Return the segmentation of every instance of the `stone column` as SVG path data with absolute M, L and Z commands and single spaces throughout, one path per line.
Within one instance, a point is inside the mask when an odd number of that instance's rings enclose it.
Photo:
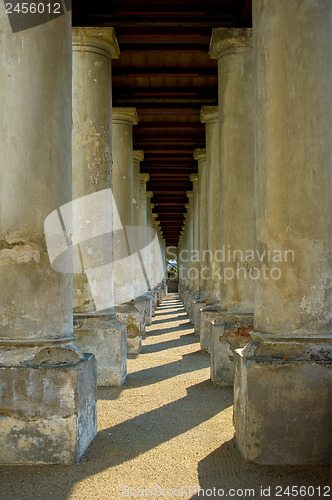
M 199 273 L 200 269 L 199 254 L 199 234 L 200 230 L 199 219 L 199 210 L 198 187 L 198 174 L 190 174 L 190 180 L 192 181 L 193 187 L 192 209 L 193 209 L 192 215 L 193 239 L 193 254 L 192 259 L 193 263 L 193 267 L 196 271 L 193 280 L 193 291 L 198 297 L 199 291 Z
M 190 179 L 193 185 L 193 192 L 191 204 L 192 204 L 191 208 L 192 220 L 191 224 L 192 230 L 192 240 L 191 263 L 191 267 L 193 275 L 192 280 L 192 294 L 190 298 L 190 316 L 191 322 L 195 324 L 195 306 L 198 301 L 201 307 L 199 292 L 199 285 L 200 263 L 199 258 L 200 254 L 199 249 L 199 211 L 198 188 L 198 174 L 191 174 Z
M 327 0 L 295 0 L 291 2 L 273 2 L 262 0 L 253 2 L 256 169 L 256 249 L 262 260 L 257 267 L 255 286 L 255 316 L 253 340 L 244 349 L 236 351 L 235 398 L 234 420 L 237 443 L 244 457 L 254 462 L 272 464 L 300 464 L 329 463 L 331 456 L 331 379 L 330 375 L 331 345 L 330 307 L 331 303 L 331 81 L 331 2 Z
M 194 157 L 198 163 L 198 197 L 199 229 L 199 244 L 200 262 L 199 285 L 199 294 L 202 301 L 206 297 L 208 280 L 206 276 L 207 267 L 206 252 L 208 247 L 207 236 L 207 179 L 206 156 L 206 149 L 196 149 L 194 152 Z
M 207 179 L 206 156 L 206 149 L 196 149 L 194 152 L 194 157 L 198 163 L 198 203 L 199 245 L 199 289 L 198 298 L 195 302 L 194 307 L 194 330 L 196 335 L 200 335 L 200 328 L 201 310 L 204 306 L 206 302 L 208 282 L 208 273 L 207 250 L 208 246 L 207 235 Z
M 115 233 L 113 254 L 114 266 L 114 282 L 115 310 L 118 320 L 124 322 L 127 326 L 127 352 L 132 353 L 139 353 L 141 349 L 142 337 L 144 330 L 143 317 L 130 302 L 134 299 L 134 271 L 139 272 L 141 268 L 138 256 L 133 225 L 133 125 L 137 124 L 138 118 L 136 108 L 113 107 L 112 112 L 113 183 L 113 194 L 115 205 L 123 228 Z
M 149 243 L 147 247 L 146 269 L 147 277 L 149 285 L 149 294 L 151 295 L 152 299 L 153 315 L 157 305 L 157 294 L 153 288 L 153 239 L 155 236 L 153 225 L 152 208 L 153 210 L 154 204 L 150 202 L 153 196 L 153 191 L 146 191 L 146 207 L 147 229 L 147 235 Z
M 200 309 L 200 317 L 199 321 L 201 350 L 204 352 L 210 352 L 212 325 L 211 321 L 215 319 L 220 309 L 220 292 L 221 264 L 220 260 L 221 242 L 221 232 L 220 228 L 221 208 L 220 177 L 220 154 L 219 150 L 220 132 L 218 107 L 214 106 L 203 106 L 201 112 L 201 121 L 205 124 L 206 146 L 206 156 L 207 216 L 205 220 L 207 227 L 207 245 L 206 260 L 208 271 L 206 306 Z
M 187 228 L 187 242 L 188 260 L 186 268 L 187 281 L 187 285 L 188 289 L 185 295 L 184 305 L 191 322 L 193 321 L 191 311 L 191 302 L 195 294 L 193 290 L 194 288 L 195 269 L 193 260 L 194 230 L 193 225 L 194 212 L 193 191 L 187 191 L 186 193 L 189 203 L 185 205 L 187 212 L 186 224 Z
M 254 263 L 252 257 L 254 246 L 254 136 L 253 113 L 253 70 L 252 29 L 215 28 L 212 33 L 210 56 L 218 57 L 219 77 L 218 81 L 220 133 L 220 193 L 221 205 L 222 277 L 220 283 L 220 312 L 214 322 L 211 339 L 211 379 L 215 385 L 233 385 L 234 373 L 234 353 L 232 347 L 239 348 L 248 343 L 253 326 L 254 295 L 253 290 L 254 282 L 252 278 Z
M 72 306 L 72 260 L 68 241 L 72 228 L 72 219 L 64 214 L 64 205 L 71 203 L 71 17 L 67 14 L 28 30 L 13 33 L 3 3 L 0 7 L 1 34 L 0 72 L 1 156 L 0 183 L 1 187 L 0 208 L 0 285 L 1 289 L 0 352 L 0 462 L 8 464 L 65 464 L 78 462 L 96 433 L 96 363 L 93 355 L 84 355 L 74 346 Z M 67 258 L 57 266 L 54 261 L 62 252 Z
M 214 106 L 203 106 L 201 112 L 201 122 L 205 124 L 206 146 L 207 191 L 207 227 L 208 249 L 208 256 L 209 278 L 207 288 L 207 294 L 210 302 L 218 303 L 220 299 L 220 277 L 219 268 L 220 270 L 219 251 L 221 246 L 220 225 L 221 204 L 220 191 L 220 159 L 219 147 L 220 133 L 218 107 Z
M 153 250 L 154 272 L 154 277 L 155 289 L 157 293 L 157 297 L 158 305 L 160 305 L 163 299 L 164 295 L 164 273 L 163 244 L 160 225 L 160 221 L 157 220 L 158 214 L 153 213 L 155 232 L 156 230 L 156 236 L 154 240 Z
M 149 174 L 144 173 L 140 173 L 139 179 L 140 191 L 139 216 L 140 237 L 139 239 L 141 243 L 140 246 L 142 248 L 141 252 L 143 263 L 145 281 L 145 285 L 144 296 L 148 298 L 148 305 L 145 311 L 145 325 L 151 325 L 152 319 L 152 297 L 150 293 L 150 286 L 148 272 L 148 253 L 151 236 L 151 232 L 147 225 L 147 217 L 146 184 L 149 179 Z
M 111 309 L 114 301 L 112 255 L 113 232 L 112 221 L 112 161 L 111 116 L 112 88 L 111 59 L 119 56 L 118 45 L 113 28 L 73 27 L 73 46 L 72 66 L 73 72 L 73 108 L 72 153 L 74 236 L 79 244 L 83 268 L 74 275 L 74 294 L 73 298 L 75 335 L 77 336 L 77 345 L 85 352 L 91 352 L 95 354 L 97 361 L 98 385 L 122 385 L 126 376 L 126 329 L 124 324 L 119 323 Z
M 146 281 L 142 267 L 143 261 L 142 252 L 144 247 L 143 238 L 144 236 L 142 228 L 140 226 L 140 163 L 144 158 L 144 152 L 139 150 L 133 150 L 133 196 L 132 200 L 133 206 L 133 243 L 136 243 L 136 249 L 139 259 L 136 263 L 140 266 L 136 269 L 133 269 L 133 277 L 134 297 L 136 301 L 146 290 Z

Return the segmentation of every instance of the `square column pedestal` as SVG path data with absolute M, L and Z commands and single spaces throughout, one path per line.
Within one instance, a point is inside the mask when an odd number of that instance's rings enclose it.
M 262 342 L 254 340 L 243 349 L 239 349 L 235 351 L 234 408 L 234 423 L 237 443 L 245 459 L 263 464 L 329 464 L 331 459 L 331 421 L 330 417 L 331 395 L 331 362 L 327 344 L 294 341 L 284 342 Z
M 219 310 L 214 320 L 210 321 L 210 330 L 211 334 L 210 341 L 210 359 L 211 357 L 210 372 L 211 380 L 215 386 L 233 386 L 234 378 L 234 367 L 235 349 L 242 348 L 250 342 L 253 329 L 253 325 L 254 317 L 253 313 L 244 313 L 227 311 L 223 311 Z
M 146 293 L 135 299 L 135 305 L 136 309 L 140 312 L 142 318 L 143 318 L 144 328 L 144 330 L 146 325 L 151 325 L 152 321 L 152 315 L 153 311 L 152 302 L 152 296 L 147 293 Z
M 144 329 L 144 324 L 143 320 L 142 313 L 138 311 L 135 307 L 129 304 L 123 304 L 115 307 L 115 315 L 118 321 L 125 324 L 127 329 L 127 354 L 139 354 L 141 350 L 142 344 L 142 337 Z
M 74 314 L 74 331 L 76 338 L 75 344 L 85 353 L 91 352 L 95 355 L 97 362 L 97 386 L 120 386 L 124 383 L 127 373 L 127 329 L 125 324 L 119 322 L 114 314 L 91 313 L 78 313 Z
M 58 349 L 58 363 L 50 365 L 45 362 L 39 365 L 4 366 L 0 367 L 1 392 L 0 399 L 0 436 L 1 464 L 68 464 L 78 462 L 86 449 L 97 433 L 96 386 L 96 360 L 92 354 L 85 354 L 79 361 L 71 362 L 65 361 L 65 357 L 72 356 L 76 359 L 80 356 L 70 350 Z M 47 357 L 51 357 L 50 352 L 56 354 L 57 348 L 47 349 Z
M 201 350 L 206 353 L 210 353 L 211 345 L 212 326 L 212 322 L 216 319 L 220 311 L 219 304 L 211 302 L 206 303 L 201 305 L 199 312 L 199 318 L 200 338 Z

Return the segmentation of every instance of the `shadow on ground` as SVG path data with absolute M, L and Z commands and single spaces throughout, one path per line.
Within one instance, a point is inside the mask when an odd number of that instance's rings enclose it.
M 261 500 L 266 497 L 271 499 L 284 498 L 293 498 L 297 495 L 288 495 L 284 493 L 289 485 L 291 491 L 292 486 L 304 486 L 310 494 L 299 495 L 298 497 L 303 499 L 316 498 L 323 498 L 324 487 L 331 484 L 331 472 L 329 467 L 323 466 L 276 466 L 258 465 L 244 461 L 233 437 L 198 463 L 199 484 L 201 489 L 206 491 L 215 488 L 217 499 L 219 490 L 219 497 L 225 496 L 241 499 Z M 202 499 L 202 494 L 195 494 L 191 499 Z M 322 490 L 319 496 L 319 486 Z M 310 485 L 314 490 L 308 489 Z

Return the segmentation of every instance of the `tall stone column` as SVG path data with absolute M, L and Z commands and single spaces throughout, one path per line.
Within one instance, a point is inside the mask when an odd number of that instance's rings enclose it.
M 132 200 L 133 206 L 133 235 L 136 246 L 137 253 L 140 258 L 136 262 L 138 265 L 137 269 L 133 269 L 133 278 L 134 296 L 135 300 L 143 294 L 146 290 L 146 282 L 142 266 L 143 261 L 142 252 L 144 246 L 143 239 L 144 235 L 142 229 L 140 226 L 140 163 L 144 158 L 144 152 L 139 150 L 133 150 L 133 196 Z
M 151 295 L 152 299 L 153 315 L 157 305 L 157 294 L 154 290 L 153 277 L 153 238 L 155 237 L 153 225 L 152 208 L 153 210 L 154 204 L 150 202 L 153 196 L 153 191 L 146 191 L 146 208 L 147 230 L 147 236 L 149 243 L 146 250 L 147 251 L 146 258 L 146 272 L 149 285 L 149 294 Z
M 193 239 L 193 257 L 192 255 L 193 268 L 195 271 L 193 281 L 193 291 L 197 296 L 199 293 L 199 274 L 200 269 L 199 254 L 199 233 L 200 229 L 199 220 L 199 210 L 198 187 L 198 174 L 191 174 L 190 179 L 193 185 L 192 211 L 192 217 Z
M 193 260 L 194 238 L 194 208 L 193 191 L 187 191 L 186 193 L 189 203 L 184 206 L 187 210 L 186 226 L 187 232 L 187 243 L 188 259 L 186 268 L 187 282 L 187 286 L 188 290 L 186 291 L 185 296 L 184 305 L 191 322 L 193 321 L 191 311 L 191 304 L 193 297 L 196 297 L 194 290 L 195 272 L 195 264 Z
M 212 325 L 211 321 L 215 319 L 220 309 L 220 289 L 221 269 L 220 252 L 222 247 L 220 222 L 221 214 L 220 171 L 220 153 L 219 149 L 220 133 L 218 107 L 214 106 L 203 106 L 201 110 L 201 122 L 205 124 L 206 148 L 206 177 L 207 195 L 206 199 L 207 211 L 207 216 L 205 220 L 207 227 L 207 237 L 206 260 L 208 272 L 207 274 L 208 278 L 206 287 L 207 293 L 206 301 L 207 305 L 200 309 L 200 314 L 199 323 L 201 348 L 203 352 L 210 352 Z
M 209 278 L 207 287 L 208 301 L 218 303 L 220 299 L 220 268 L 219 251 L 221 246 L 220 223 L 221 206 L 220 189 L 220 156 L 219 147 L 220 133 L 218 107 L 214 106 L 203 106 L 201 112 L 201 122 L 205 124 L 206 146 L 207 191 L 207 227 L 208 249 L 208 256 Z
M 291 2 L 273 2 L 261 0 L 253 2 L 256 169 L 256 249 L 262 261 L 259 266 L 255 283 L 255 315 L 253 340 L 243 349 L 236 352 L 235 399 L 234 420 L 237 444 L 245 458 L 258 463 L 281 464 L 328 463 L 331 458 L 331 326 L 330 322 L 331 290 L 331 43 L 331 2 L 327 0 L 295 0 Z
M 234 373 L 234 354 L 232 346 L 238 348 L 248 343 L 253 326 L 254 295 L 253 290 L 254 282 L 252 278 L 254 264 L 252 256 L 254 245 L 254 136 L 253 113 L 253 74 L 252 29 L 241 29 L 217 28 L 213 30 L 211 42 L 211 56 L 218 57 L 219 76 L 218 80 L 220 133 L 220 188 L 221 210 L 221 241 L 222 273 L 220 283 L 220 312 L 214 322 L 211 339 L 211 379 L 215 385 L 233 385 Z
M 199 240 L 198 244 L 199 254 L 199 290 L 198 297 L 194 305 L 194 330 L 196 335 L 200 335 L 200 331 L 201 309 L 205 306 L 208 286 L 208 269 L 207 254 L 208 244 L 207 235 L 208 237 L 207 228 L 207 179 L 206 156 L 206 149 L 196 149 L 194 152 L 194 157 L 198 163 L 198 208 Z
M 72 306 L 72 261 L 69 248 L 65 269 L 58 271 L 50 265 L 61 252 L 66 253 L 69 235 L 72 231 L 72 219 L 64 216 L 64 205 L 71 203 L 71 17 L 67 14 L 28 30 L 13 33 L 5 9 L 5 4 L 0 4 L 1 33 L 0 72 L 1 156 L 0 183 L 1 187 L 0 208 L 0 310 L 0 463 L 29 464 L 65 464 L 78 462 L 96 433 L 96 363 L 93 355 L 84 355 L 74 346 Z M 44 224 L 49 236 L 45 241 Z
M 200 265 L 199 256 L 200 258 L 199 245 L 199 210 L 198 187 L 198 174 L 191 174 L 190 179 L 193 186 L 191 206 L 192 222 L 191 221 L 192 233 L 192 242 L 191 261 L 192 283 L 192 294 L 190 298 L 190 316 L 191 322 L 195 324 L 195 307 L 197 311 L 196 303 L 199 302 L 201 307 L 199 292 L 199 285 Z
M 124 322 L 127 326 L 127 352 L 132 353 L 139 353 L 141 349 L 144 324 L 142 314 L 130 303 L 134 298 L 134 270 L 141 269 L 138 257 L 133 224 L 133 125 L 137 124 L 138 120 L 136 108 L 113 107 L 112 112 L 113 183 L 113 194 L 115 205 L 123 228 L 115 233 L 113 245 L 114 275 L 114 294 L 116 303 L 115 310 L 118 320 Z
M 148 298 L 148 305 L 145 309 L 145 325 L 151 325 L 152 319 L 152 297 L 150 293 L 149 284 L 148 266 L 149 258 L 149 247 L 151 236 L 151 232 L 147 225 L 147 217 L 146 184 L 149 179 L 149 174 L 143 173 L 139 173 L 139 194 L 140 198 L 139 207 L 139 214 L 138 223 L 140 230 L 139 238 L 142 258 L 145 282 L 144 296 Z
M 73 54 L 72 58 L 73 78 L 73 112 L 72 149 L 74 235 L 78 241 L 81 234 L 80 249 L 84 269 L 74 275 L 74 323 L 78 346 L 85 352 L 93 352 L 97 360 L 98 385 L 122 385 L 126 376 L 126 326 L 120 323 L 111 311 L 114 298 L 112 256 L 113 232 L 112 221 L 112 161 L 111 114 L 112 90 L 111 59 L 119 56 L 118 45 L 113 28 L 73 27 Z
M 198 163 L 198 197 L 199 229 L 199 244 L 200 262 L 199 285 L 199 294 L 202 300 L 206 297 L 208 280 L 206 274 L 207 269 L 206 251 L 208 247 L 207 236 L 207 179 L 206 156 L 206 149 L 196 149 L 194 152 L 194 157 Z
M 164 267 L 164 245 L 162 237 L 161 229 L 159 220 L 157 220 L 158 214 L 153 213 L 155 232 L 156 231 L 153 248 L 154 276 L 155 291 L 157 292 L 157 297 L 158 305 L 160 305 L 163 299 L 164 295 L 164 280 L 165 276 Z

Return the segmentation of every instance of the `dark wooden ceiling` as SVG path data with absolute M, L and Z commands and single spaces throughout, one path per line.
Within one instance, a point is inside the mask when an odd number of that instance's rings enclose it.
M 141 171 L 150 174 L 150 180 L 146 189 L 155 192 L 152 201 L 155 205 L 154 210 L 158 215 L 167 245 L 177 245 L 180 231 L 183 224 L 187 191 L 193 189 L 188 175 L 197 172 L 197 163 L 193 157 L 194 148 L 205 148 L 205 127 L 200 121 L 200 110 L 203 105 L 217 105 L 217 61 L 210 59 L 208 52 L 212 27 L 251 26 L 251 0 L 73 0 L 73 24 L 77 26 L 114 26 L 121 52 L 120 58 L 113 61 L 113 106 L 131 106 L 137 108 L 139 123 L 134 129 L 134 149 L 144 150 L 144 159 L 141 163 Z

